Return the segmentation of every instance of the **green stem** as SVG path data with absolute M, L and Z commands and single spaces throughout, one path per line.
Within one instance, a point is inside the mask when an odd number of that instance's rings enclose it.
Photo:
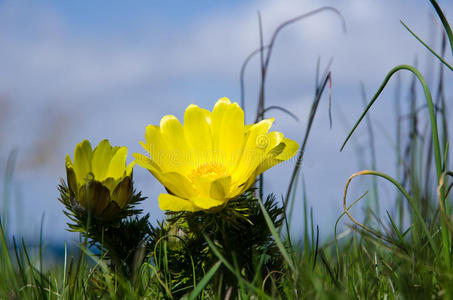
M 453 33 L 451 28 L 446 18 L 436 0 L 430 0 L 430 1 L 439 17 L 440 18 L 446 32 L 449 40 L 452 53 L 453 56 Z

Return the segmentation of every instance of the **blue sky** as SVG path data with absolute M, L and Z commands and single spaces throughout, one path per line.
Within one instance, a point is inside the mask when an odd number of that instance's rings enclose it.
M 170 113 L 182 118 L 185 107 L 192 103 L 211 109 L 217 99 L 224 96 L 239 102 L 239 71 L 244 58 L 259 45 L 257 11 L 262 13 L 265 40 L 269 40 L 273 29 L 283 21 L 324 5 L 331 5 L 341 11 L 347 23 L 347 34 L 341 30 L 341 21 L 333 13 L 325 12 L 283 30 L 278 39 L 270 66 L 266 95 L 268 104 L 285 106 L 300 117 L 299 124 L 278 111 L 269 115 L 276 118 L 275 129 L 296 140 L 301 140 L 313 95 L 316 61 L 320 56 L 323 68 L 333 56 L 333 129 L 329 129 L 326 98 L 321 104 L 304 159 L 303 172 L 306 182 L 309 205 L 313 207 L 315 219 L 325 237 L 333 234 L 332 224 L 340 213 L 343 190 L 347 177 L 366 165 L 359 165 L 360 160 L 352 144 L 340 153 L 339 148 L 349 128 L 362 110 L 359 83 L 363 82 L 369 95 L 374 92 L 388 71 L 397 64 L 417 64 L 427 77 L 435 79 L 431 57 L 400 25 L 399 20 L 403 20 L 438 50 L 440 42 L 440 29 L 428 1 L 314 1 L 144 1 L 124 2 L 102 1 L 54 1 L 34 2 L 4 1 L 0 3 L 0 170 L 4 170 L 7 157 L 12 149 L 18 149 L 17 167 L 12 187 L 11 224 L 31 236 L 38 231 L 41 216 L 45 211 L 45 231 L 49 238 L 76 239 L 76 235 L 67 233 L 61 205 L 57 201 L 56 185 L 64 174 L 64 156 L 73 151 L 75 144 L 87 137 L 94 145 L 104 138 L 110 139 L 112 144 L 128 146 L 130 153 L 141 151 L 138 141 L 143 140 L 146 124 L 158 124 L 162 116 Z M 395 83 L 391 82 L 371 114 L 377 132 L 378 170 L 393 174 L 395 161 L 391 140 L 395 128 L 392 103 Z M 157 206 L 157 196 L 163 189 L 144 169 L 136 168 L 135 173 L 136 187 L 149 197 L 143 208 L 155 218 L 163 217 Z M 272 169 L 266 177 L 266 189 L 279 195 L 285 192 L 294 160 Z M 259 81 L 259 67 L 255 58 L 246 73 L 246 112 L 250 122 L 254 113 Z M 381 191 L 389 200 L 382 204 L 391 211 L 394 191 L 384 184 Z M 365 180 L 353 187 L 351 199 L 365 191 L 369 182 Z M 356 143 L 367 143 L 367 134 L 362 125 L 355 139 Z M 448 1 L 439 1 L 449 19 L 453 12 L 453 5 Z M 301 214 L 301 191 L 299 191 L 294 214 Z M 300 232 L 301 218 L 297 217 L 292 230 Z M 406 85 L 410 78 L 405 73 L 401 78 Z M 452 81 L 451 73 L 445 79 Z

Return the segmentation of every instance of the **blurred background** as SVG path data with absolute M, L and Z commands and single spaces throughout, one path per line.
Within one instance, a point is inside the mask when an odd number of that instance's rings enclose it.
M 438 77 L 439 64 L 400 24 L 401 19 L 439 52 L 442 29 L 429 2 L 421 0 L 353 1 L 175 1 L 51 1 L 0 1 L 0 170 L 3 214 L 7 213 L 9 233 L 31 240 L 39 235 L 41 223 L 46 244 L 63 246 L 62 239 L 72 242 L 79 240 L 77 234 L 68 232 L 57 190 L 60 177 L 65 177 L 64 158 L 68 152 L 72 157 L 75 145 L 87 137 L 94 146 L 105 137 L 115 144 L 129 147 L 129 162 L 133 152 L 143 152 L 138 142 L 144 139 L 146 124 L 158 124 L 162 116 L 172 113 L 181 120 L 186 106 L 192 103 L 211 110 L 217 99 L 224 96 L 240 102 L 239 73 L 245 58 L 260 45 L 258 19 L 258 10 L 262 17 L 264 44 L 268 43 L 275 28 L 284 21 L 322 6 L 332 6 L 340 11 L 346 22 L 347 32 L 342 31 L 342 20 L 331 12 L 324 12 L 285 28 L 277 38 L 269 68 L 266 89 L 266 104 L 283 106 L 299 117 L 299 123 L 281 111 L 270 111 L 266 117 L 276 117 L 274 128 L 301 143 L 315 90 L 316 65 L 319 57 L 322 72 L 332 57 L 332 111 L 333 125 L 330 130 L 327 93 L 323 96 L 303 158 L 302 173 L 306 185 L 303 190 L 299 181 L 291 228 L 296 235 L 303 231 L 302 196 L 306 192 L 308 207 L 312 207 L 314 223 L 319 225 L 321 238 L 333 237 L 333 224 L 341 213 L 344 185 L 350 174 L 370 167 L 369 133 L 363 123 L 349 145 L 340 153 L 340 146 L 364 107 L 360 86 L 362 81 L 369 100 L 390 69 L 399 64 L 416 64 L 432 85 Z M 395 93 L 398 80 L 393 79 L 370 113 L 376 139 L 377 169 L 395 176 L 396 155 L 394 150 L 396 121 Z M 163 217 L 156 200 L 164 188 L 146 171 L 137 166 L 134 171 L 135 187 L 148 197 L 142 207 L 156 221 Z M 248 124 L 255 119 L 260 79 L 259 55 L 250 61 L 245 74 L 245 110 Z M 266 191 L 280 196 L 285 194 L 294 164 L 294 159 L 272 169 L 265 176 Z M 396 191 L 387 184 L 379 184 L 381 206 L 394 213 Z M 408 105 L 404 105 L 412 78 L 407 72 L 400 75 L 403 116 Z M 369 188 L 369 181 L 360 178 L 351 191 L 350 202 Z M 452 24 L 453 2 L 440 0 L 439 3 Z M 445 79 L 447 95 L 452 95 L 452 73 L 447 71 Z M 425 103 L 418 83 L 419 106 Z M 426 122 L 426 113 L 421 113 L 421 123 Z M 355 208 L 354 213 L 360 216 L 361 208 Z M 447 51 L 447 62 L 452 59 Z

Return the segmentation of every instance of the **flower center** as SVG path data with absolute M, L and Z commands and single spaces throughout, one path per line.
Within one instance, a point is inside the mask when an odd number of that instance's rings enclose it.
M 199 177 L 203 177 L 203 178 L 211 180 L 215 180 L 222 177 L 227 176 L 227 171 L 226 167 L 221 164 L 212 162 L 210 163 L 206 163 L 201 165 L 197 168 L 193 170 L 192 171 L 188 176 L 193 183 L 195 179 Z

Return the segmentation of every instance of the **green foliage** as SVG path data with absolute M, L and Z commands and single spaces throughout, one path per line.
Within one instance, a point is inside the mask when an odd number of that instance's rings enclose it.
M 279 250 L 267 226 L 268 225 L 253 188 L 235 199 L 230 200 L 224 209 L 216 212 L 193 212 L 167 213 L 167 219 L 154 226 L 148 222 L 149 215 L 140 218 L 136 215 L 142 211 L 135 209 L 136 204 L 144 200 L 140 193 L 133 193 L 128 205 L 117 218 L 111 221 L 101 220 L 91 216 L 89 212 L 79 205 L 63 180 L 59 186 L 60 196 L 59 200 L 65 205 L 65 213 L 71 221 L 68 225 L 70 231 L 80 232 L 85 239 L 85 246 L 98 248 L 97 263 L 106 262 L 111 276 L 106 277 L 105 270 L 98 268 L 92 274 L 89 284 L 101 293 L 109 292 L 109 281 L 122 282 L 115 290 L 122 294 L 140 282 L 139 276 L 143 275 L 143 268 L 151 266 L 154 274 L 148 283 L 157 290 L 159 297 L 178 298 L 188 294 L 201 282 L 206 286 L 204 293 L 214 294 L 218 292 L 225 294 L 229 290 L 237 291 L 239 283 L 235 275 L 222 265 L 218 265 L 218 260 L 208 243 L 207 239 L 211 240 L 226 259 L 246 280 L 261 282 L 269 273 L 282 274 L 285 269 Z M 283 223 L 283 207 L 278 205 L 274 196 L 270 194 L 263 203 L 263 208 L 275 228 L 280 228 Z M 266 289 L 277 287 L 280 276 L 273 276 L 273 281 L 266 285 Z M 216 265 L 218 270 L 208 280 L 204 278 L 207 271 Z
M 78 203 L 62 179 L 58 188 L 60 193 L 59 201 L 65 205 L 66 209 L 63 213 L 72 221 L 68 225 L 71 231 L 80 232 L 82 236 L 86 238 L 87 245 L 96 247 L 99 251 L 99 257 L 109 260 L 114 270 L 123 276 L 132 279 L 135 273 L 141 265 L 145 255 L 142 249 L 146 249 L 146 242 L 149 235 L 149 213 L 142 217 L 137 217 L 141 210 L 134 207 L 146 198 L 141 196 L 140 192 L 133 192 L 127 206 L 120 212 L 116 218 L 110 221 L 105 221 L 95 218 Z
M 272 271 L 282 272 L 282 259 L 270 232 L 267 228 L 266 222 L 253 189 L 246 192 L 239 197 L 230 201 L 224 209 L 218 212 L 211 213 L 203 212 L 193 212 L 167 213 L 168 218 L 166 223 L 162 223 L 152 230 L 152 248 L 154 248 L 154 259 L 158 268 L 164 273 L 169 274 L 167 281 L 173 296 L 183 295 L 192 289 L 196 283 L 200 281 L 208 270 L 217 263 L 218 259 L 208 244 L 207 239 L 211 240 L 229 263 L 236 267 L 241 275 L 249 281 L 256 280 L 262 281 L 264 277 Z M 236 291 L 238 284 L 237 277 L 222 265 L 214 278 L 211 293 L 218 291 L 225 293 L 231 287 Z M 269 195 L 264 202 L 264 206 L 275 226 L 281 227 L 283 208 L 277 204 L 274 195 Z

